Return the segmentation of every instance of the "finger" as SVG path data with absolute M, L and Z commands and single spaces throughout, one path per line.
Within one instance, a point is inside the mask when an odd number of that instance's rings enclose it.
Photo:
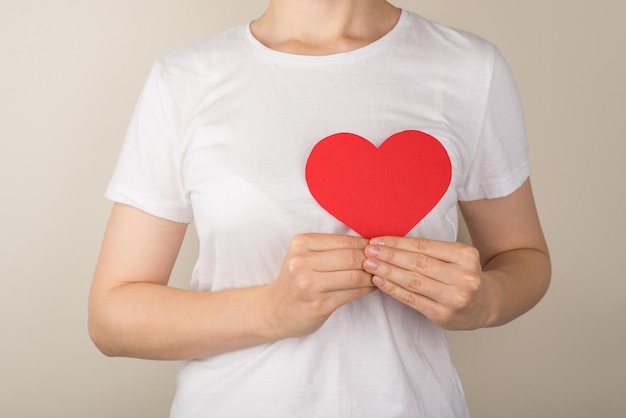
M 329 273 L 324 273 L 320 274 L 320 279 L 323 284 L 323 293 L 339 291 L 361 289 L 375 287 L 372 281 L 372 275 L 362 270 L 347 270 L 349 271 L 344 271 Z
M 312 270 L 318 272 L 336 272 L 348 270 L 361 270 L 366 257 L 363 249 L 338 249 L 329 251 L 308 253 L 302 257 L 302 261 L 308 264 L 308 267 Z
M 373 280 L 378 279 L 376 285 L 384 284 L 381 280 L 389 283 L 388 287 L 394 285 L 413 293 L 417 293 L 425 296 L 432 300 L 441 301 L 449 286 L 437 280 L 416 272 L 407 270 L 375 259 L 367 259 L 364 264 L 364 269 L 369 273 L 373 275 Z
M 359 249 L 363 250 L 370 242 L 366 239 L 361 237 L 339 234 L 308 233 L 295 236 L 292 240 L 292 245 L 298 248 L 314 251 L 325 251 L 337 249 Z
M 425 295 L 413 292 L 406 289 L 389 280 L 386 280 L 378 276 L 373 276 L 372 281 L 378 289 L 410 307 L 415 309 L 430 318 L 436 310 L 440 308 L 441 304 Z
M 298 291 L 307 294 L 329 293 L 354 290 L 370 288 L 375 287 L 372 281 L 372 275 L 362 270 L 347 270 L 347 271 L 319 273 L 311 275 L 304 275 L 295 278 L 294 285 Z
M 375 286 L 370 286 L 368 287 L 358 288 L 343 290 L 341 290 L 328 294 L 329 299 L 328 299 L 333 306 L 333 310 L 350 302 L 374 292 L 378 290 Z
M 443 283 L 450 284 L 452 274 L 453 264 L 432 257 L 421 253 L 402 250 L 396 248 L 383 246 L 374 246 L 370 245 L 365 249 L 365 254 L 368 258 L 364 266 L 369 271 L 398 283 L 408 284 L 415 281 L 421 277 L 426 277 Z M 379 268 L 375 271 L 371 270 L 375 267 Z M 377 266 L 375 262 L 379 262 Z
M 462 264 L 473 261 L 477 252 L 474 248 L 461 243 L 426 239 L 413 237 L 374 237 L 369 244 L 381 247 L 392 248 L 425 255 L 442 261 L 457 264 Z

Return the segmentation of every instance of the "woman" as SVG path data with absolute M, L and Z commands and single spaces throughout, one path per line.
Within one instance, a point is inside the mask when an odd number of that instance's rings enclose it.
M 444 27 L 380 0 L 272 0 L 260 19 L 163 57 L 155 65 L 144 88 L 107 196 L 115 201 L 91 289 L 89 331 L 95 343 L 106 355 L 182 360 L 172 417 L 463 417 L 469 415 L 458 378 L 449 357 L 443 329 L 473 329 L 506 324 L 539 302 L 550 282 L 549 256 L 532 198 L 522 113 L 511 74 L 496 47 L 472 35 Z M 307 169 L 316 147 L 325 138 L 365 138 L 377 147 L 404 131 L 441 145 L 448 163 L 444 187 L 427 213 L 405 236 L 360 236 L 318 199 Z M 189 291 L 166 287 L 188 223 L 194 220 L 201 248 Z M 374 186 L 393 165 L 372 165 L 356 170 L 364 182 L 354 212 L 371 205 L 395 205 Z M 458 204 L 470 231 L 473 247 L 456 242 Z M 384 226 L 389 219 L 372 219 Z

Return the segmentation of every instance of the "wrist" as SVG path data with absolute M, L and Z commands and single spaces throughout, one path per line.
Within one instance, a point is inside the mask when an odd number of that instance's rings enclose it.
M 501 324 L 500 317 L 501 319 L 502 295 L 501 281 L 497 271 L 487 271 L 483 273 L 483 277 L 482 281 L 485 294 L 485 314 L 480 328 L 488 328 L 497 326 Z
M 283 328 L 277 314 L 276 305 L 272 297 L 272 284 L 257 287 L 258 295 L 256 302 L 259 306 L 258 310 L 259 314 L 257 318 L 257 324 L 260 334 L 269 342 L 274 342 L 285 338 Z

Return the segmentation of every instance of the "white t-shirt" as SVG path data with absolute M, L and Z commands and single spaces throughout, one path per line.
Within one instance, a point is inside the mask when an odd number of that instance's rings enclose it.
M 177 222 L 195 222 L 201 248 L 189 288 L 196 291 L 215 291 L 270 283 L 276 277 L 291 236 L 303 232 L 355 233 L 319 206 L 307 187 L 304 168 L 311 149 L 323 138 L 342 131 L 360 135 L 378 146 L 393 133 L 415 129 L 436 137 L 448 152 L 452 167 L 452 182 L 440 202 L 408 235 L 455 241 L 457 234 L 457 201 L 500 197 L 515 191 L 529 175 L 525 129 L 518 94 L 508 67 L 497 48 L 478 37 L 430 22 L 405 10 L 395 28 L 380 40 L 354 51 L 325 56 L 300 56 L 270 50 L 252 37 L 248 25 L 233 28 L 210 39 L 163 56 L 152 69 L 134 115 L 107 197 Z M 341 308 L 314 334 L 182 363 L 171 417 L 376 417 L 469 417 L 460 382 L 452 364 L 443 330 L 420 314 L 378 291 Z

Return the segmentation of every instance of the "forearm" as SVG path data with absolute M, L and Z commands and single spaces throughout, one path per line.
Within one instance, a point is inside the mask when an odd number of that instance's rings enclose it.
M 198 358 L 314 333 L 338 307 L 374 291 L 370 275 L 362 269 L 366 239 L 344 235 L 320 234 L 302 234 L 291 240 L 278 276 L 269 285 L 213 292 L 198 292 L 166 287 L 187 226 L 156 217 L 129 206 L 116 204 L 111 216 L 94 276 L 89 299 L 89 331 L 93 341 L 105 355 L 174 360 Z
M 274 341 L 275 337 L 263 303 L 266 288 L 256 287 L 216 292 L 197 292 L 173 288 L 158 284 L 144 283 L 129 283 L 119 285 L 100 293 L 90 301 L 89 327 L 90 335 L 100 350 L 106 355 L 168 360 L 177 360 L 197 358 L 254 346 Z
M 543 251 L 535 249 L 517 249 L 500 254 L 489 261 L 483 268 L 483 281 L 489 295 L 488 307 L 489 311 L 485 327 L 493 327 L 505 324 L 513 320 L 528 311 L 539 302 L 546 292 L 550 283 L 551 269 L 549 255 Z

